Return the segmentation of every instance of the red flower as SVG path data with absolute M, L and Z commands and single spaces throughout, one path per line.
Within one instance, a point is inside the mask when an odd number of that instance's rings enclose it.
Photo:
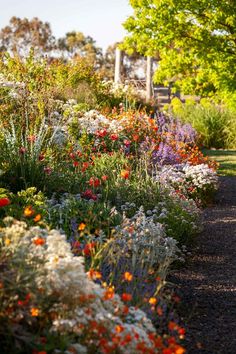
M 82 198 L 88 199 L 97 200 L 97 196 L 91 191 L 93 190 L 87 189 L 86 191 L 81 194 Z
M 89 185 L 92 186 L 96 188 L 96 187 L 100 186 L 101 182 L 100 181 L 97 177 L 91 177 L 89 181 Z
M 106 175 L 104 175 L 101 177 L 102 181 L 107 181 L 108 180 L 108 176 Z
M 0 198 L 0 207 L 2 207 L 6 206 L 10 204 L 10 202 L 9 198 L 5 197 L 4 198 Z
M 43 161 L 45 157 L 44 154 L 41 153 L 39 156 L 39 161 Z
M 83 162 L 82 167 L 82 172 L 86 171 L 86 170 L 89 166 L 89 162 Z
M 73 161 L 73 166 L 76 167 L 80 164 L 79 163 L 78 161 Z
M 106 129 L 102 129 L 102 130 L 96 132 L 96 135 L 99 137 L 104 137 L 108 134 L 107 133 Z
M 111 140 L 115 141 L 118 140 L 119 136 L 116 134 L 111 134 L 110 136 Z
M 91 251 L 95 248 L 96 244 L 95 242 L 90 242 L 92 243 L 87 243 L 84 248 L 83 251 L 83 252 L 86 256 L 90 256 L 91 255 Z
M 79 248 L 81 245 L 82 244 L 78 241 L 74 241 L 72 244 L 72 248 Z
M 122 300 L 125 301 L 130 301 L 132 299 L 132 295 L 128 293 L 123 293 L 121 296 Z

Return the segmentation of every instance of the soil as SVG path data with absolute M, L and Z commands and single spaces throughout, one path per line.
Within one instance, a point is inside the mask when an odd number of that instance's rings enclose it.
M 197 242 L 185 266 L 172 274 L 170 281 L 174 283 L 181 298 L 181 306 L 180 310 L 186 329 L 185 347 L 188 354 L 236 354 L 236 177 L 220 177 L 220 185 L 219 190 L 216 196 L 214 205 L 207 208 L 203 211 L 202 222 L 204 227 L 202 232 L 197 238 Z

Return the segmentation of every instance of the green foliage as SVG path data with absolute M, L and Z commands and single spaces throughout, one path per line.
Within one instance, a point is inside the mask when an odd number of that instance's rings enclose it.
M 176 98 L 171 101 L 171 109 L 174 115 L 183 121 L 191 124 L 195 128 L 199 135 L 199 143 L 208 148 L 212 147 L 217 148 L 234 148 L 236 145 L 236 114 L 225 107 L 225 106 L 217 104 L 207 99 L 202 99 L 199 104 L 188 99 L 185 104 Z
M 141 206 L 146 210 L 154 208 L 160 197 L 160 193 L 159 186 L 148 172 L 147 162 L 144 160 L 140 160 L 136 165 L 135 161 L 131 162 L 123 155 L 119 153 L 114 153 L 112 156 L 104 154 L 103 156 L 95 160 L 94 163 L 93 174 L 99 177 L 106 174 L 108 178 L 106 185 L 102 190 L 103 197 L 114 205 L 120 210 L 122 210 L 127 203 L 132 206 L 128 212 L 128 215 Z M 122 175 L 122 171 L 127 171 L 129 174 L 129 178 L 125 179 Z
M 218 173 L 222 176 L 236 176 L 236 150 L 217 150 L 213 149 L 209 150 L 205 149 L 203 151 L 204 155 L 208 156 L 213 160 L 217 161 L 219 165 Z
M 181 88 L 182 92 L 212 95 L 215 91 L 224 90 L 232 93 L 236 88 L 235 68 L 236 36 L 236 29 L 235 1 L 198 0 L 159 0 L 129 0 L 134 10 L 134 14 L 127 19 L 123 27 L 131 34 L 125 38 L 124 48 L 129 50 L 135 49 L 142 54 L 154 56 L 158 56 L 160 60 L 155 76 L 155 81 L 161 83 L 175 82 L 176 88 Z
M 31 187 L 20 191 L 15 194 L 4 189 L 0 188 L 0 197 L 7 196 L 10 200 L 10 204 L 4 208 L 0 209 L 0 216 L 1 220 L 6 216 L 10 216 L 19 220 L 25 221 L 29 225 L 35 225 L 34 217 L 40 213 L 40 220 L 39 224 L 42 226 L 43 224 L 41 220 L 43 216 L 46 203 L 46 198 L 42 192 L 37 192 L 37 189 L 35 187 Z M 28 217 L 24 215 L 24 208 L 30 207 L 32 211 L 32 215 Z
M 45 220 L 51 228 L 55 228 L 62 229 L 70 240 L 78 240 L 85 243 L 94 240 L 102 242 L 110 236 L 112 227 L 119 224 L 121 220 L 120 214 L 112 212 L 111 207 L 106 204 L 102 201 L 95 202 L 82 199 L 80 195 L 70 195 L 66 194 L 61 196 L 57 202 L 54 198 L 48 202 L 45 208 Z M 84 224 L 84 227 L 79 227 Z

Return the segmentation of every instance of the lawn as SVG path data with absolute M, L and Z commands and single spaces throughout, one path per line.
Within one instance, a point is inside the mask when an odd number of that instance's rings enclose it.
M 219 175 L 234 176 L 236 176 L 236 150 L 214 150 L 204 149 L 203 151 L 204 155 L 206 155 L 215 160 L 220 164 L 219 169 Z

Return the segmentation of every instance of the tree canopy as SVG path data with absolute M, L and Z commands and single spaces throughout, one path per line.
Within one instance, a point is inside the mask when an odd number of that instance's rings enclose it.
M 65 37 L 59 38 L 57 43 L 57 47 L 62 54 L 66 58 L 71 58 L 78 57 L 86 58 L 90 64 L 94 64 L 96 67 L 100 67 L 102 65 L 103 57 L 102 49 L 96 46 L 96 43 L 91 36 L 86 36 L 81 32 L 74 31 L 66 33 Z
M 154 77 L 157 83 L 174 82 L 176 87 L 187 93 L 212 94 L 218 90 L 236 91 L 236 75 L 235 71 L 236 59 L 236 0 L 129 0 L 134 10 L 134 14 L 128 18 L 124 24 L 125 28 L 130 34 L 125 38 L 123 48 L 130 50 L 134 49 L 145 55 L 154 55 L 160 58 L 159 65 Z
M 46 54 L 55 48 L 55 39 L 52 33 L 51 28 L 49 23 L 43 22 L 36 17 L 31 20 L 26 18 L 22 19 L 17 17 L 11 17 L 9 25 L 0 30 L 0 51 L 2 52 L 9 51 L 16 54 L 16 53 L 21 56 L 27 56 L 32 46 L 34 48 L 35 54 Z

